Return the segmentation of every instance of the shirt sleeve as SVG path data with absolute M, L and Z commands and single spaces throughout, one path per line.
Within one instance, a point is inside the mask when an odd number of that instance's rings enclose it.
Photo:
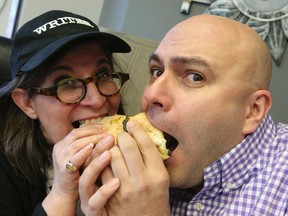
M 0 195 L 1 193 L 0 200 L 0 215 L 17 215 L 30 216 L 39 202 L 40 204 L 46 195 L 45 187 L 44 189 L 36 190 L 30 186 L 28 182 L 21 178 L 16 176 L 4 154 L 0 150 Z M 38 214 L 41 215 L 47 215 L 45 214 Z
M 47 216 L 47 215 L 44 209 L 41 204 L 42 203 L 39 203 L 34 210 L 32 216 Z

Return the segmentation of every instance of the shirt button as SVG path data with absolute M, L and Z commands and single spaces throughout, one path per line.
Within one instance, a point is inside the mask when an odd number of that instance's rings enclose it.
M 226 188 L 230 189 L 234 187 L 233 183 L 229 182 L 226 184 Z
M 203 209 L 203 205 L 200 203 L 202 202 L 198 202 L 194 204 L 194 207 L 197 211 L 201 211 L 199 210 Z

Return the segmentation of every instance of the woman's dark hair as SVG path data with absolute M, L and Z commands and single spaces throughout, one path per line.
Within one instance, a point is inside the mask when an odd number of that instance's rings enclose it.
M 82 39 L 80 43 L 76 41 L 67 46 L 52 57 L 51 57 L 39 67 L 32 71 L 18 76 L 13 80 L 0 88 L 0 149 L 6 156 L 14 171 L 18 176 L 27 180 L 31 184 L 37 187 L 41 187 L 45 185 L 47 180 L 47 169 L 52 166 L 52 151 L 42 133 L 39 121 L 29 118 L 14 102 L 11 96 L 14 89 L 18 88 L 27 89 L 37 86 L 46 78 L 49 73 L 49 68 L 54 64 L 68 51 L 75 48 L 79 44 L 83 44 L 84 40 L 88 42 L 94 39 Z M 110 62 L 111 66 L 116 64 L 109 49 L 106 48 L 105 42 L 99 42 L 102 47 Z M 120 104 L 119 110 L 123 110 Z
M 38 71 L 34 71 L 17 77 L 12 81 L 0 89 L 0 147 L 6 156 L 10 164 L 18 176 L 25 179 L 29 182 L 36 186 L 43 186 L 46 182 L 47 177 L 46 169 L 52 165 L 51 149 L 49 149 L 45 139 L 41 131 L 38 120 L 34 120 L 28 117 L 14 102 L 11 96 L 12 93 L 15 88 L 20 88 L 27 89 L 36 85 L 41 82 L 44 76 L 44 71 Z

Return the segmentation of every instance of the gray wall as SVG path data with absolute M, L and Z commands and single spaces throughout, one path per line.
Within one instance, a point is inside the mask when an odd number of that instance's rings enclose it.
M 202 12 L 210 5 L 194 2 L 192 4 L 190 14 L 187 16 L 180 13 L 180 9 L 182 1 L 180 0 L 122 0 L 105 0 L 99 22 L 100 25 L 110 28 L 114 30 L 143 37 L 154 40 L 160 41 L 161 39 L 169 29 L 177 23 L 191 16 L 204 13 Z M 276 122 L 281 122 L 288 123 L 288 85 L 286 84 L 288 80 L 288 52 L 286 49 L 281 65 L 277 66 L 273 61 L 273 74 L 270 88 L 273 98 L 273 105 L 270 113 Z
M 191 9 L 190 13 L 188 16 L 180 13 L 181 0 L 110 0 L 105 0 L 99 22 L 100 25 L 119 31 L 144 37 L 153 40 L 160 41 L 168 30 L 174 25 L 190 16 L 203 13 L 208 4 L 193 3 Z
M 49 10 L 64 10 L 80 14 L 86 16 L 92 20 L 96 23 L 98 23 L 100 18 L 104 0 L 87 0 L 82 1 L 76 0 L 59 0 L 55 1 L 37 0 L 22 0 L 21 9 L 20 11 L 17 29 L 25 23 L 35 17 Z M 5 20 L 1 18 L 1 13 L 0 16 L 0 28 L 1 30 L 2 25 L 2 21 L 5 22 Z M 0 29 L 0 34 L 4 36 L 1 31 Z M 12 2 L 12 1 L 7 1 L 7 3 Z M 85 5 L 84 2 L 85 1 Z

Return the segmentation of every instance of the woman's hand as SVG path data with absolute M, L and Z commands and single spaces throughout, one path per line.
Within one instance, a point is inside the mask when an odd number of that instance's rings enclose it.
M 80 196 L 82 204 L 82 209 L 88 215 L 128 215 L 170 215 L 169 202 L 169 177 L 161 157 L 155 145 L 151 140 L 142 127 L 135 122 L 129 121 L 127 127 L 129 134 L 125 132 L 121 133 L 117 138 L 119 147 L 115 145 L 110 151 L 110 155 L 106 152 L 96 159 L 87 168 L 91 174 L 81 178 L 80 185 Z M 101 175 L 103 186 L 98 189 L 94 184 L 94 191 L 91 189 L 93 184 L 98 177 L 105 166 L 107 166 Z M 87 182 L 94 174 L 94 178 L 88 183 Z M 106 165 L 108 165 L 110 160 L 110 166 Z M 118 179 L 120 181 L 120 188 Z
M 105 206 L 108 200 L 115 192 L 119 188 L 120 184 L 119 180 L 116 178 L 111 178 L 107 183 L 100 187 L 96 182 L 100 180 L 101 172 L 110 164 L 111 158 L 111 154 L 108 150 L 114 145 L 114 138 L 112 135 L 108 135 L 96 145 L 92 155 L 90 156 L 85 165 L 86 166 L 80 178 L 79 185 L 79 190 L 81 202 L 81 208 L 85 215 L 99 215 L 103 216 L 108 215 L 106 211 Z M 93 203 L 93 205 L 89 205 L 89 203 Z
M 79 172 L 80 167 L 84 164 L 87 159 L 92 153 L 94 145 L 107 135 L 97 127 L 93 125 L 90 125 L 85 127 L 74 129 L 62 140 L 54 145 L 53 150 L 53 159 L 54 177 L 52 189 L 43 202 L 42 205 L 48 215 L 75 215 L 76 205 L 79 195 L 78 188 L 80 175 Z M 66 169 L 66 165 L 69 160 L 77 169 L 76 171 L 70 172 Z
M 85 215 L 88 216 L 92 215 L 94 216 L 98 215 L 99 216 L 104 216 L 108 215 L 105 207 L 108 200 L 116 191 L 120 185 L 120 181 L 116 178 L 112 178 L 102 186 L 98 186 L 96 183 L 97 179 L 100 177 L 101 173 L 105 167 L 109 165 L 111 158 L 111 153 L 108 151 L 106 151 L 100 155 L 100 156 L 93 160 L 85 170 L 80 178 L 79 186 L 79 190 L 81 202 L 81 208 Z

